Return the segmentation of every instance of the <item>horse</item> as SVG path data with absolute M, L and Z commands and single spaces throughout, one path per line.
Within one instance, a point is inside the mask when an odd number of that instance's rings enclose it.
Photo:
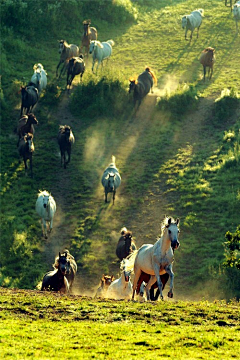
M 115 279 L 113 275 L 112 276 L 106 275 L 103 274 L 101 280 L 100 279 L 100 284 L 96 292 L 95 297 L 97 297 L 104 298 L 107 290 L 110 285 Z
M 26 109 L 26 113 L 28 113 L 33 110 L 33 108 L 36 104 L 39 98 L 38 91 L 38 89 L 33 85 L 28 85 L 24 87 L 22 85 L 20 89 L 21 93 L 22 99 L 20 114 L 20 118 L 23 114 L 25 108 Z
M 92 66 L 92 72 L 94 72 L 94 66 L 96 61 L 98 62 L 96 70 L 96 73 L 101 62 L 103 67 L 103 60 L 107 59 L 111 56 L 112 52 L 112 46 L 115 44 L 113 40 L 109 40 L 105 42 L 101 42 L 96 40 L 93 40 L 90 42 L 89 53 L 92 54 L 93 59 Z
M 70 90 L 71 85 L 73 80 L 76 75 L 80 74 L 80 80 L 82 80 L 83 73 L 85 72 L 85 64 L 83 59 L 83 55 L 82 54 L 78 57 L 74 57 L 69 60 L 67 76 L 67 87 L 69 86 L 68 90 Z
M 123 228 L 122 228 L 120 232 L 121 236 L 118 241 L 117 247 L 116 250 L 116 254 L 121 261 L 128 256 L 135 250 L 137 249 L 136 245 L 132 238 L 132 232 L 127 230 L 127 228 L 125 227 Z
M 163 299 L 162 290 L 162 284 L 160 276 L 165 273 L 168 273 L 170 277 L 170 289 L 168 293 L 168 297 L 173 298 L 173 284 L 174 274 L 172 270 L 173 256 L 173 250 L 177 249 L 180 245 L 178 240 L 179 228 L 178 229 L 179 219 L 175 221 L 170 217 L 166 217 L 163 221 L 162 228 L 162 236 L 156 241 L 154 245 L 150 244 L 143 244 L 140 249 L 132 253 L 126 260 L 126 270 L 134 270 L 134 278 L 132 299 L 134 300 L 135 291 L 142 271 L 152 276 L 151 277 L 146 287 L 147 299 L 150 300 L 150 294 L 149 290 L 156 280 L 160 294 L 161 299 Z
M 113 193 L 113 204 L 114 206 L 114 202 L 117 188 L 120 186 L 121 182 L 121 177 L 119 173 L 119 171 L 116 167 L 115 162 L 115 156 L 112 156 L 112 161 L 104 171 L 103 174 L 101 181 L 103 188 L 104 186 L 105 196 L 105 203 L 107 203 L 107 197 L 108 193 Z
M 97 40 L 97 31 L 95 27 L 90 27 L 89 25 L 91 24 L 91 20 L 90 19 L 88 20 L 84 20 L 83 23 L 83 28 L 84 30 L 83 35 L 81 40 L 81 44 L 80 51 L 82 51 L 82 49 L 84 46 L 88 57 L 90 42 L 94 40 Z
M 189 15 L 184 15 L 182 18 L 182 27 L 183 29 L 186 28 L 185 33 L 185 40 L 187 40 L 187 33 L 189 29 L 191 32 L 190 38 L 190 42 L 191 42 L 194 29 L 197 28 L 197 39 L 199 34 L 199 29 L 202 23 L 203 13 L 204 15 L 204 11 L 203 9 L 199 9 L 194 11 Z
M 226 6 L 230 7 L 231 13 L 233 9 L 232 5 L 233 3 L 233 0 L 229 0 L 229 6 L 228 4 L 228 0 L 225 0 L 225 6 Z M 234 3 L 238 2 L 236 1 L 238 0 L 234 0 Z
M 68 281 L 69 285 L 69 291 L 71 291 L 74 281 L 77 271 L 77 266 L 76 262 L 74 258 L 70 253 L 69 250 L 65 249 L 61 255 L 61 257 L 65 257 L 67 260 L 66 266 L 66 270 L 65 275 Z M 58 268 L 58 261 L 59 257 L 56 257 L 55 262 L 53 265 L 54 268 Z
M 130 280 L 131 272 L 131 270 L 126 270 L 124 260 L 123 261 L 120 268 L 121 270 L 121 274 L 120 278 L 117 279 L 112 282 L 108 288 L 106 293 L 106 297 L 111 299 L 122 300 L 122 299 L 129 300 L 131 299 L 132 289 L 132 284 Z
M 213 72 L 213 66 L 215 62 L 215 54 L 214 56 L 215 49 L 211 47 L 206 47 L 202 52 L 200 58 L 200 62 L 203 66 L 204 80 L 205 82 L 206 70 L 207 66 L 208 68 L 208 75 L 209 79 L 211 79 Z
M 33 67 L 34 73 L 31 78 L 31 81 L 29 85 L 34 85 L 38 90 L 38 94 L 40 94 L 42 90 L 46 88 L 47 84 L 47 73 L 44 69 L 42 64 L 38 63 L 40 64 L 35 64 Z
M 28 133 L 21 137 L 21 138 L 18 143 L 18 149 L 20 157 L 22 157 L 24 162 L 25 168 L 25 176 L 27 173 L 27 168 L 28 170 L 27 164 L 27 160 L 29 160 L 30 166 L 31 177 L 33 177 L 32 162 L 32 155 L 35 149 L 33 141 L 33 134 L 29 133 Z
M 233 16 L 235 20 L 236 24 L 236 33 L 238 33 L 238 21 L 240 21 L 240 1 L 236 1 L 238 2 L 235 4 L 234 3 L 233 10 Z
M 144 273 L 146 272 L 141 272 L 141 274 L 138 281 L 136 290 L 136 294 L 142 296 L 144 295 L 144 291 L 151 277 L 151 275 Z M 158 298 L 160 294 L 157 283 L 156 281 L 151 287 L 150 290 L 150 300 L 152 301 L 156 301 Z M 167 273 L 160 275 L 161 280 L 162 284 L 162 290 L 164 290 L 166 284 L 169 278 L 169 274 Z M 157 289 L 156 293 L 154 293 L 155 291 L 155 289 Z
M 68 44 L 66 40 L 60 40 L 59 43 L 59 49 L 60 59 L 56 69 L 56 77 L 58 77 L 58 70 L 59 66 L 63 63 L 64 64 L 60 72 L 59 79 L 64 71 L 64 73 L 65 73 L 67 66 L 69 60 L 73 57 L 78 57 L 79 55 L 79 49 L 77 45 L 73 44 Z
M 18 123 L 17 132 L 17 133 L 19 137 L 17 145 L 18 147 L 20 139 L 27 133 L 30 133 L 34 135 L 35 131 L 33 126 L 38 124 L 38 120 L 37 119 L 34 115 L 33 113 L 29 113 L 20 118 Z
M 50 271 L 44 275 L 42 282 L 41 291 L 47 290 L 54 291 L 65 293 L 65 294 L 69 292 L 69 284 L 66 276 L 67 270 L 67 266 L 68 260 L 66 254 L 61 254 L 59 251 L 59 256 L 55 258 L 55 262 L 53 266 L 54 266 L 55 270 L 51 271 Z
M 153 71 L 148 67 L 146 67 L 144 71 L 139 75 L 137 79 L 133 78 L 128 79 L 130 83 L 129 86 L 129 93 L 130 95 L 133 91 L 133 97 L 134 105 L 136 108 L 136 103 L 138 109 L 143 99 L 150 91 L 153 92 L 153 88 L 154 82 L 157 83 L 157 79 Z
M 42 227 L 43 235 L 47 240 L 47 224 L 50 232 L 52 231 L 53 225 L 53 220 L 56 210 L 56 203 L 53 197 L 48 191 L 44 190 L 39 192 L 35 207 L 37 214 L 41 217 L 42 221 Z
M 70 163 L 71 155 L 71 149 L 72 145 L 75 141 L 75 138 L 73 134 L 70 126 L 66 125 L 60 125 L 59 128 L 58 136 L 57 138 L 61 154 L 61 166 L 63 161 L 64 165 L 64 169 L 66 169 L 66 164 Z M 65 154 L 67 151 L 68 156 L 68 160 L 66 162 L 66 158 Z

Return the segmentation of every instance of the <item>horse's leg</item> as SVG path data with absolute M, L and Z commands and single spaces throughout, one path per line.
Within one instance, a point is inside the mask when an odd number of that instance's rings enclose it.
M 149 280 L 145 289 L 146 291 L 147 296 L 147 300 L 151 300 L 150 290 L 152 286 L 156 281 L 156 276 L 152 275 Z
M 67 151 L 68 155 L 68 159 L 67 163 L 70 163 L 71 157 L 71 147 L 69 147 L 69 149 Z M 71 145 L 70 144 L 70 146 L 71 146 Z
M 160 272 L 160 265 L 158 263 L 154 263 L 153 266 L 154 271 L 157 282 L 158 287 L 160 294 L 161 299 L 163 299 L 162 290 L 163 285 L 161 279 L 159 272 Z
M 205 80 L 206 72 L 206 68 L 207 67 L 203 66 L 204 78 L 204 82 Z
M 114 189 L 113 194 L 113 206 L 114 204 L 116 192 Z
M 27 160 L 26 156 L 24 156 L 24 160 L 25 170 L 25 177 L 27 174 L 27 168 L 28 170 L 27 164 Z
M 186 26 L 185 35 L 185 40 L 187 40 L 187 31 L 188 31 Z
M 53 216 L 50 221 L 49 228 L 49 232 L 51 232 L 53 227 Z
M 108 193 L 106 189 L 105 190 L 105 203 L 107 203 L 107 197 Z
M 135 292 L 135 291 L 137 287 L 138 281 L 140 277 L 141 273 L 141 269 L 140 268 L 136 270 L 136 267 L 134 270 L 134 279 L 132 289 L 133 291 L 132 296 L 132 300 L 134 300 Z
M 32 164 L 32 153 L 31 153 L 29 158 L 30 164 L 31 177 L 33 177 Z
M 172 270 L 172 264 L 171 264 L 165 268 L 166 272 L 169 274 L 170 278 L 170 289 L 168 293 L 168 297 L 172 298 L 173 296 L 173 286 L 174 274 Z
M 47 238 L 47 234 L 46 223 L 45 219 L 42 218 L 42 229 L 43 235 L 45 238 L 46 240 Z
M 66 169 L 66 159 L 65 150 L 63 153 L 64 169 Z
M 59 67 L 63 61 L 61 60 L 60 60 L 57 66 L 56 71 L 56 77 L 58 77 L 58 71 Z

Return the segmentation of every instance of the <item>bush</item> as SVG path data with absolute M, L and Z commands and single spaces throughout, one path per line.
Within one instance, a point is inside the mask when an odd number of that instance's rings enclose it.
M 226 121 L 226 119 L 233 115 L 236 109 L 240 104 L 240 98 L 237 91 L 234 89 L 225 89 L 221 92 L 221 96 L 215 100 L 215 103 L 213 112 L 214 120 L 217 121 Z
M 184 115 L 188 110 L 192 109 L 192 110 L 196 108 L 198 101 L 198 97 L 196 89 L 194 87 L 190 85 L 191 86 L 184 85 L 183 87 L 178 89 L 175 93 L 171 94 L 167 94 L 164 96 L 159 98 L 157 102 L 157 105 L 159 109 L 164 110 L 169 110 L 174 117 L 180 117 Z

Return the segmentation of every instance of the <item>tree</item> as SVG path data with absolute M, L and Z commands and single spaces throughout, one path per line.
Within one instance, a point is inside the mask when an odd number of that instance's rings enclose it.
M 225 235 L 226 242 L 224 242 L 225 252 L 225 260 L 223 264 L 226 267 L 233 267 L 239 269 L 240 269 L 240 224 L 237 228 L 235 233 L 232 233 L 228 231 Z

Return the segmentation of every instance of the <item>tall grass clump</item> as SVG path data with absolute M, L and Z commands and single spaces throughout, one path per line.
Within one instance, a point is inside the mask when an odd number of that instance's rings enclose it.
M 215 103 L 213 111 L 214 115 L 214 120 L 217 121 L 226 121 L 226 118 L 228 118 L 233 115 L 236 109 L 240 104 L 240 97 L 236 89 L 232 88 L 230 89 L 226 89 L 222 90 L 221 95 L 220 97 L 215 100 Z
M 176 92 L 172 93 L 167 93 L 163 96 L 158 99 L 157 103 L 157 107 L 162 110 L 166 111 L 166 110 L 171 112 L 173 118 L 174 117 L 180 117 L 184 115 L 188 110 L 195 110 L 198 102 L 198 95 L 197 91 L 194 86 L 184 84 L 184 86 L 177 89 Z
M 76 90 L 72 94 L 70 100 L 70 108 L 72 112 L 82 116 L 92 117 L 107 116 L 118 116 L 125 112 L 130 105 L 128 94 L 123 82 L 118 79 L 113 79 L 110 77 L 103 76 L 100 80 L 94 79 L 85 84 L 77 86 Z

